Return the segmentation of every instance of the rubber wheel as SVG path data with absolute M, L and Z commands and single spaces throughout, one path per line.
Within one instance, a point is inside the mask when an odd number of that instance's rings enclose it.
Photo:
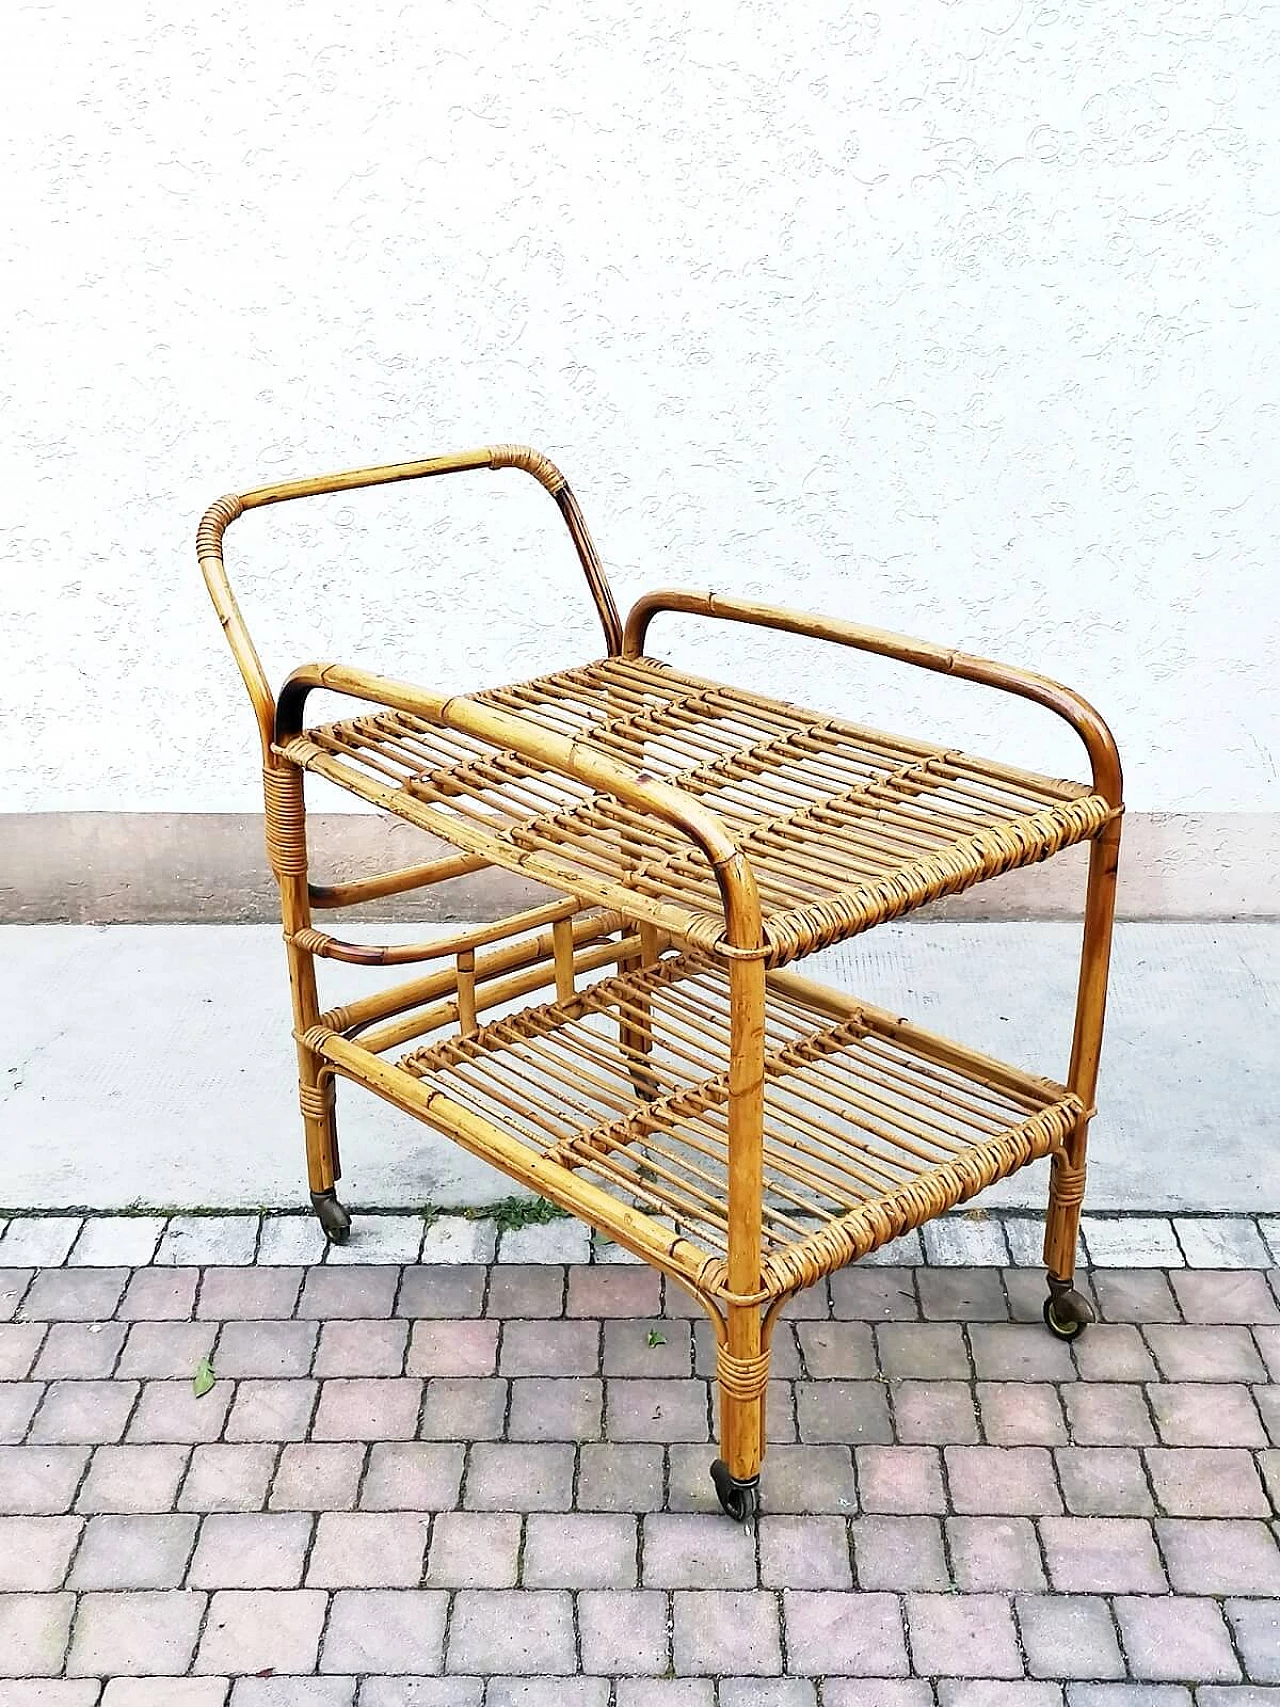
M 332 1244 L 343 1245 L 348 1241 L 351 1225 L 351 1216 L 333 1192 L 312 1194 L 312 1201 L 315 1212 L 328 1241 Z
M 717 1459 L 711 1467 L 711 1476 L 720 1504 L 725 1513 L 737 1522 L 747 1523 L 757 1515 L 759 1510 L 759 1478 L 743 1481 L 733 1477 L 724 1461 Z
M 1080 1337 L 1093 1317 L 1092 1309 L 1082 1295 L 1072 1290 L 1056 1298 L 1052 1296 L 1046 1298 L 1043 1308 L 1043 1319 L 1050 1332 L 1058 1339 L 1070 1341 Z

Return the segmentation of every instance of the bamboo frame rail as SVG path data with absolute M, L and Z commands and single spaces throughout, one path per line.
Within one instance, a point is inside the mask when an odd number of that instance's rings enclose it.
M 312 1202 L 330 1238 L 346 1239 L 351 1219 L 339 1201 L 334 1085 L 339 1078 L 362 1085 L 610 1236 L 689 1290 L 710 1315 L 717 1336 L 721 1455 L 711 1471 L 724 1509 L 746 1518 L 757 1508 L 771 1327 L 785 1299 L 1038 1158 L 1050 1158 L 1045 1321 L 1058 1336 L 1074 1337 L 1091 1317 L 1072 1281 L 1103 1025 L 1122 805 L 1120 761 L 1107 726 L 1075 692 L 1027 671 L 863 626 L 703 593 L 647 593 L 622 624 L 578 504 L 554 464 L 528 447 L 502 446 L 263 487 L 215 502 L 198 530 L 199 564 L 252 702 L 262 751 L 267 852 L 280 889 Z M 227 579 L 222 537 L 244 511 L 315 495 L 500 467 L 527 471 L 556 498 L 602 625 L 606 656 L 577 668 L 474 694 L 444 693 L 332 662 L 303 665 L 274 696 Z M 1086 840 L 1091 846 L 1071 1063 L 1061 1084 L 1004 1064 L 797 973 L 790 963 L 928 902 Z M 696 677 L 646 655 L 649 626 L 657 615 L 712 618 L 816 638 L 1018 695 L 1067 720 L 1089 756 L 1091 783 L 1057 780 Z M 361 943 L 314 928 L 312 908 L 340 910 L 492 867 L 538 879 L 552 896 L 510 917 L 415 943 Z M 325 885 L 309 880 L 304 781 L 308 771 L 453 846 L 454 852 L 396 870 Z M 436 963 L 410 980 L 322 1010 L 315 965 L 329 959 L 373 968 Z M 354 702 L 350 717 L 308 725 L 309 698 L 318 689 Z

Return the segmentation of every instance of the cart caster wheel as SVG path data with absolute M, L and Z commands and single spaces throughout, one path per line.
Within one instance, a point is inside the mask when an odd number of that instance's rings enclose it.
M 741 1480 L 732 1477 L 724 1461 L 717 1459 L 711 1467 L 711 1475 L 719 1501 L 725 1513 L 737 1522 L 748 1523 L 759 1512 L 759 1477 Z
M 339 1245 L 347 1243 L 351 1225 L 351 1215 L 338 1199 L 334 1190 L 311 1193 L 311 1201 L 317 1217 L 329 1243 Z
M 1093 1308 L 1082 1294 L 1071 1287 L 1056 1295 L 1051 1294 L 1045 1301 L 1043 1309 L 1043 1318 L 1052 1335 L 1063 1340 L 1072 1340 L 1078 1338 L 1095 1318 Z

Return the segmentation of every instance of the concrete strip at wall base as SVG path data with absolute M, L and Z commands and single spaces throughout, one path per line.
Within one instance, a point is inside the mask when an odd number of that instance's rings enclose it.
M 268 922 L 276 917 L 276 892 L 263 850 L 261 818 L 253 814 L 113 813 L 0 814 L 0 923 Z M 1280 917 L 1280 813 L 1131 814 L 1126 819 L 1119 898 L 1119 916 L 1131 919 L 1263 919 Z M 1080 847 L 1040 866 L 1019 871 L 926 909 L 921 917 L 962 921 L 1075 918 L 1081 911 L 1086 850 Z M 409 865 L 451 850 L 408 825 L 367 814 L 317 814 L 311 821 L 314 872 L 318 881 L 333 881 Z M 530 904 L 546 892 L 517 876 L 493 869 L 418 893 L 384 900 L 365 911 L 370 918 L 432 922 L 488 920 Z

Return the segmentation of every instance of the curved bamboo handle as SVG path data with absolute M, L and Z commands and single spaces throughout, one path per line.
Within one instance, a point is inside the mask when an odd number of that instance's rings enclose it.
M 205 582 L 247 688 L 257 718 L 265 763 L 270 763 L 270 747 L 274 731 L 275 703 L 262 663 L 242 617 L 226 573 L 222 543 L 227 526 L 247 510 L 295 499 L 484 468 L 517 468 L 535 477 L 554 498 L 572 539 L 603 629 L 609 656 L 618 655 L 622 646 L 622 625 L 601 561 L 578 505 L 563 475 L 549 458 L 528 446 L 494 445 L 470 451 L 406 463 L 366 468 L 273 484 L 218 499 L 205 513 L 197 532 L 197 554 Z
M 642 655 L 650 620 L 661 611 L 682 612 L 766 627 L 840 644 L 999 689 L 1040 704 L 1068 722 L 1081 739 L 1089 755 L 1095 792 L 1118 810 L 1122 804 L 1122 772 L 1114 738 L 1105 722 L 1089 703 L 1073 691 L 1049 679 L 1018 668 L 889 632 L 813 615 L 743 601 L 713 593 L 699 594 L 663 589 L 642 596 L 628 613 L 622 655 L 629 658 Z
M 306 697 L 317 688 L 367 700 L 422 717 L 473 736 L 490 745 L 515 751 L 526 759 L 585 784 L 670 825 L 696 845 L 708 860 L 720 891 L 729 946 L 753 955 L 763 943 L 760 901 L 752 867 L 719 816 L 697 800 L 666 781 L 628 765 L 585 740 L 560 735 L 515 714 L 460 695 L 445 698 L 416 686 L 335 664 L 310 664 L 293 672 L 280 692 L 276 737 L 281 746 L 302 733 Z

